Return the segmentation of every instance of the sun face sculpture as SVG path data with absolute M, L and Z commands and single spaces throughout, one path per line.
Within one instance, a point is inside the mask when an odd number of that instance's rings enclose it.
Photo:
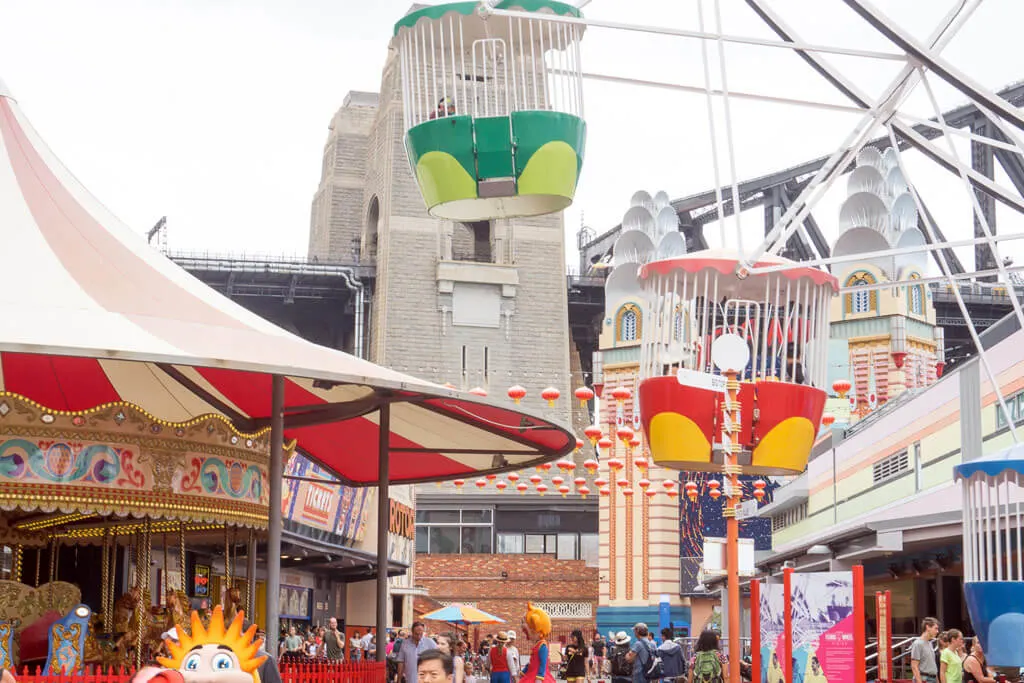
M 180 642 L 165 641 L 171 656 L 157 659 L 162 666 L 179 671 L 186 683 L 259 683 L 258 668 L 268 657 L 257 655 L 263 643 L 262 639 L 254 639 L 256 629 L 255 624 L 243 633 L 244 614 L 239 611 L 226 629 L 222 607 L 218 606 L 213 611 L 208 629 L 204 626 L 198 613 L 193 610 L 191 618 L 191 635 L 179 628 Z

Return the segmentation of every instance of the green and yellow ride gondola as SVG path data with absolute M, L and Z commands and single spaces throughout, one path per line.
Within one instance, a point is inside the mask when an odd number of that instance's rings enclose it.
M 551 0 L 503 0 L 496 8 L 534 14 L 538 17 L 493 17 L 479 2 L 460 2 L 424 7 L 407 15 L 395 25 L 394 44 L 400 55 L 407 154 L 429 213 L 435 217 L 463 222 L 540 215 L 561 211 L 572 203 L 582 165 L 586 135 L 579 51 L 584 26 L 552 19 L 580 16 L 577 7 Z

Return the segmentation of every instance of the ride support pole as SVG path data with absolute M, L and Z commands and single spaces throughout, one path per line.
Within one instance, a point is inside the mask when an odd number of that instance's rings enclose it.
M 741 413 L 739 399 L 739 384 L 736 371 L 726 371 L 728 404 L 726 408 L 729 418 L 723 422 L 723 429 L 729 437 L 725 440 L 725 452 L 723 474 L 729 485 L 724 513 L 727 524 L 726 553 L 727 581 L 729 668 L 729 683 L 741 683 L 741 653 L 740 618 L 741 610 L 739 576 L 739 540 L 738 521 L 736 514 L 740 497 L 738 454 L 741 447 L 739 439 Z

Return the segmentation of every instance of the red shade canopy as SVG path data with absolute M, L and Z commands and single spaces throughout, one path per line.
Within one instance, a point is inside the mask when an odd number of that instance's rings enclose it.
M 576 438 L 560 424 L 396 372 L 341 352 L 314 345 L 264 320 L 211 289 L 148 246 L 143 239 L 106 210 L 53 155 L 0 82 L 0 239 L 4 245 L 5 287 L 0 288 L 0 403 L 6 393 L 22 395 L 53 411 L 86 411 L 108 402 L 134 403 L 161 420 L 182 423 L 211 412 L 227 416 L 241 431 L 255 431 L 270 424 L 272 375 L 285 376 L 285 438 L 297 440 L 299 450 L 352 485 L 377 483 L 378 408 L 390 404 L 391 482 L 402 483 L 477 476 L 486 471 L 519 469 L 572 452 Z

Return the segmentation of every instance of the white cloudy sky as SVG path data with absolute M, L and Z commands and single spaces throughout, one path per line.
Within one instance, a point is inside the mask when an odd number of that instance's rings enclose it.
M 171 248 L 305 254 L 310 200 L 317 185 L 327 124 L 349 90 L 377 90 L 393 22 L 409 7 L 409 0 L 94 0 L 0 0 L 0 73 L 34 123 L 65 163 L 115 212 L 142 233 L 162 215 L 169 216 Z M 599 233 L 617 223 L 635 189 L 665 190 L 675 198 L 714 186 L 704 96 L 588 81 L 584 86 L 589 134 L 585 167 L 575 205 L 567 214 L 567 232 L 576 233 L 582 213 Z M 738 177 L 750 178 L 833 151 L 856 122 L 857 115 L 734 100 L 732 113 Z M 704 83 L 699 42 L 591 28 L 582 44 L 586 71 L 693 85 Z M 986 0 L 944 55 L 992 90 L 1024 78 L 1019 46 L 1024 7 L 1019 0 Z M 848 104 L 794 55 L 775 49 L 730 45 L 726 49 L 730 89 Z M 893 49 L 838 0 L 776 0 L 771 4 L 810 42 L 889 51 Z M 912 176 L 951 240 L 971 235 L 971 213 L 958 179 L 915 159 Z M 696 3 L 673 0 L 592 0 L 585 13 L 604 19 L 686 28 L 697 27 Z M 879 7 L 920 38 L 928 35 L 954 1 L 876 0 Z M 870 94 L 877 95 L 899 68 L 890 62 L 836 56 L 831 60 Z M 774 37 L 741 0 L 720 0 L 726 33 Z M 833 234 L 842 191 L 828 195 L 816 216 L 826 233 Z M 759 210 L 742 216 L 748 248 L 763 229 Z M 943 107 L 958 105 L 965 98 L 936 80 L 936 93 Z M 932 116 L 922 89 L 907 106 L 915 115 Z M 998 210 L 1003 233 L 1024 227 L 1008 210 Z

